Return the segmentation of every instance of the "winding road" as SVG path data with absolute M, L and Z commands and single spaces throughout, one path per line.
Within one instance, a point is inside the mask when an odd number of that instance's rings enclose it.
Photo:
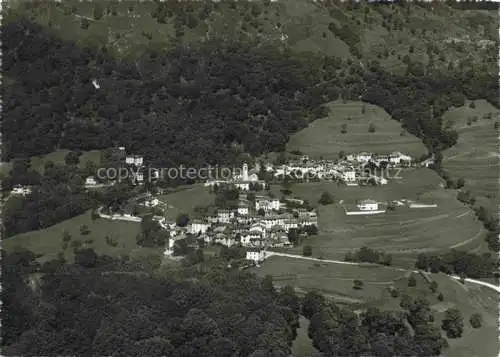
M 306 257 L 299 255 L 266 251 L 265 254 L 265 259 L 266 259 L 272 256 L 279 256 L 291 258 L 296 259 L 308 260 L 322 262 L 327 263 L 347 265 L 368 266 L 374 266 L 401 271 L 408 272 L 418 273 L 421 271 L 394 267 L 390 266 L 385 266 L 376 264 L 368 263 L 346 262 L 345 261 L 322 259 L 310 257 Z M 495 285 L 490 283 L 475 279 L 465 278 L 465 282 L 474 284 L 484 286 L 493 290 L 500 293 L 500 286 Z M 460 277 L 455 275 L 447 275 L 451 278 L 456 280 L 460 280 Z M 431 275 L 431 273 L 422 272 L 427 275 Z

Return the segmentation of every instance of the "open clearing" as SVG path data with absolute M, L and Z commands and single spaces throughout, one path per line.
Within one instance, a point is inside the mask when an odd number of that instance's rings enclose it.
M 451 173 L 452 177 L 456 179 L 463 177 L 465 181 L 465 187 L 471 190 L 477 198 L 478 203 L 495 210 L 497 209 L 499 185 L 499 164 L 498 131 L 494 129 L 494 122 L 500 120 L 500 110 L 483 100 L 474 101 L 475 108 L 470 108 L 468 104 L 464 106 L 448 110 L 443 117 L 443 123 L 451 122 L 454 129 L 458 131 L 459 135 L 457 144 L 443 153 L 443 168 Z M 467 123 L 469 118 L 477 117 L 477 122 L 472 121 L 470 127 Z M 492 119 L 483 117 L 492 112 Z
M 65 164 L 65 157 L 70 150 L 62 149 L 50 153 L 45 155 L 31 157 L 31 164 L 32 168 L 42 173 L 46 162 L 51 161 L 57 164 Z M 91 150 L 89 151 L 82 151 L 82 154 L 79 158 L 79 167 L 84 168 L 87 162 L 88 161 L 92 161 L 98 166 L 101 161 L 101 150 Z
M 8 251 L 12 251 L 22 247 L 30 250 L 37 254 L 44 254 L 38 260 L 41 262 L 57 258 L 58 252 L 63 251 L 62 246 L 63 231 L 68 231 L 72 237 L 71 241 L 79 240 L 83 243 L 82 247 L 93 248 L 98 255 L 106 254 L 113 256 L 117 256 L 121 254 L 130 254 L 137 250 L 147 250 L 136 245 L 136 237 L 140 230 L 140 224 L 133 222 L 119 221 L 115 221 L 103 219 L 98 219 L 93 222 L 89 211 L 83 214 L 49 227 L 44 229 L 23 233 L 3 240 L 3 247 Z M 70 241 L 68 248 L 64 250 L 65 257 L 68 261 L 72 261 L 74 256 Z M 108 235 L 117 241 L 117 246 L 113 247 L 107 244 L 105 237 Z M 86 235 L 80 235 L 80 226 L 85 225 L 89 227 L 90 233 Z M 92 243 L 84 244 L 85 240 L 92 240 Z
M 437 293 L 432 293 L 426 280 L 417 275 L 417 287 L 408 287 L 406 273 L 388 268 L 378 267 L 360 267 L 336 264 L 315 262 L 304 260 L 275 256 L 268 259 L 258 268 L 253 269 L 259 275 L 264 276 L 268 274 L 272 275 L 277 285 L 291 285 L 304 292 L 310 289 L 317 289 L 338 303 L 349 303 L 360 307 L 375 306 L 381 309 L 400 309 L 399 305 L 400 299 L 391 297 L 389 287 L 394 285 L 403 294 L 408 294 L 415 297 L 420 296 L 425 297 L 430 303 L 436 318 L 435 325 L 440 326 L 445 310 L 453 306 L 461 310 L 465 324 L 463 336 L 458 339 L 449 339 L 450 348 L 443 355 L 456 357 L 487 356 L 497 356 L 499 350 L 498 337 L 498 295 L 490 289 L 467 283 L 463 285 L 442 274 L 434 274 L 430 277 L 438 283 L 438 289 Z M 483 326 L 478 329 L 472 329 L 468 321 L 471 315 L 476 312 L 483 315 Z M 365 283 L 362 290 L 353 290 L 353 279 L 360 279 Z M 445 300 L 441 302 L 436 297 L 442 291 Z
M 395 151 L 405 152 L 417 158 L 427 153 L 427 149 L 418 138 L 406 132 L 397 121 L 393 120 L 387 112 L 378 106 L 356 101 L 349 101 L 344 104 L 342 101 L 334 101 L 327 104 L 330 109 L 329 115 L 325 118 L 315 120 L 306 128 L 292 136 L 287 146 L 288 151 L 298 150 L 314 158 L 322 156 L 326 159 L 336 159 L 341 151 L 346 153 L 366 151 L 382 154 L 386 154 Z M 375 132 L 371 133 L 368 130 L 371 123 L 375 126 Z M 347 126 L 347 133 L 341 133 L 343 123 Z M 365 114 L 361 113 L 365 106 Z
M 214 203 L 214 197 L 208 190 L 208 188 L 200 184 L 195 185 L 187 186 L 179 188 L 176 192 L 174 192 L 158 196 L 159 200 L 166 203 L 168 208 L 166 214 L 167 219 L 171 220 L 175 220 L 178 214 L 183 213 L 188 214 L 191 218 L 197 214 L 194 212 L 195 206 L 205 207 Z
M 309 320 L 300 314 L 299 320 L 300 326 L 297 330 L 297 335 L 293 343 L 292 348 L 292 357 L 316 357 L 320 354 L 318 352 L 314 347 L 311 340 L 308 335 Z
M 417 255 L 423 252 L 438 252 L 461 247 L 471 250 L 483 244 L 484 234 L 482 226 L 470 208 L 456 200 L 456 191 L 440 188 L 441 179 L 429 169 L 411 169 L 402 173 L 403 180 L 393 180 L 388 185 L 376 187 L 347 187 L 328 182 L 296 184 L 291 187 L 294 196 L 305 198 L 314 205 L 325 190 L 334 197 L 336 203 L 328 206 L 318 206 L 319 218 L 319 234 L 307 239 L 304 243 L 312 246 L 314 257 L 342 260 L 346 253 L 364 246 L 392 254 L 394 265 L 413 266 Z M 438 203 L 438 208 L 413 208 L 399 207 L 394 211 L 389 211 L 383 214 L 368 216 L 346 216 L 343 208 L 338 202 L 343 199 L 345 203 L 352 203 L 365 198 L 370 198 L 381 201 L 405 198 L 425 203 Z M 292 248 L 291 252 L 300 254 L 302 247 Z

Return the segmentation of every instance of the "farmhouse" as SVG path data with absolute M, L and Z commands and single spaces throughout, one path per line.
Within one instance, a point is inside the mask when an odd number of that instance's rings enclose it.
M 187 228 L 188 233 L 195 234 L 203 234 L 207 232 L 208 228 L 210 228 L 211 224 L 209 222 L 196 219 L 192 221 L 191 221 Z
M 92 187 L 97 185 L 97 182 L 95 178 L 96 177 L 90 176 L 86 178 L 85 182 L 85 186 L 88 187 Z
M 143 164 L 143 157 L 134 155 L 135 156 L 127 156 L 125 160 L 126 164 L 133 165 L 139 167 L 141 167 Z
M 356 161 L 364 163 L 369 162 L 372 158 L 373 157 L 372 153 L 363 152 L 356 154 Z
M 279 199 L 256 199 L 255 202 L 255 210 L 257 211 L 261 209 L 262 209 L 266 212 L 271 211 L 271 210 L 278 211 L 280 208 L 280 203 Z
M 367 200 L 362 200 L 357 203 L 357 206 L 360 211 L 377 211 L 379 207 L 378 202 L 375 201 L 370 199 L 365 199 Z
M 246 252 L 246 259 L 255 262 L 255 263 L 263 261 L 265 257 L 265 252 L 262 250 L 251 250 Z
M 31 188 L 27 186 L 18 185 L 12 188 L 11 194 L 18 195 L 26 196 L 32 192 L 32 190 Z

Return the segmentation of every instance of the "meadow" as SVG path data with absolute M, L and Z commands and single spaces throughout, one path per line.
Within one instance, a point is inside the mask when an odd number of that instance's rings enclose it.
M 402 179 L 390 181 L 387 185 L 375 187 L 348 187 L 329 182 L 295 184 L 291 186 L 292 196 L 306 199 L 318 208 L 319 235 L 308 238 L 304 243 L 313 246 L 313 256 L 328 259 L 343 259 L 346 253 L 364 246 L 392 254 L 394 265 L 413 266 L 417 255 L 423 252 L 441 252 L 453 248 L 461 248 L 469 250 L 483 249 L 484 230 L 470 208 L 456 200 L 456 191 L 442 188 L 441 178 L 434 172 L 425 168 L 404 170 L 401 174 Z M 357 200 L 369 198 L 382 202 L 404 198 L 424 203 L 438 203 L 438 208 L 416 208 L 398 207 L 393 211 L 371 216 L 345 216 L 343 204 L 355 204 Z M 324 206 L 318 205 L 317 201 L 324 191 L 331 193 L 335 204 Z M 296 247 L 290 251 L 300 254 L 302 247 Z M 279 192 L 280 186 L 274 187 L 275 194 Z
M 479 204 L 484 205 L 496 211 L 499 197 L 499 165 L 500 153 L 498 147 L 499 131 L 494 129 L 494 122 L 500 120 L 500 110 L 483 100 L 475 100 L 472 105 L 468 103 L 461 107 L 448 110 L 443 116 L 444 125 L 450 125 L 457 131 L 459 135 L 457 144 L 443 153 L 442 167 L 449 172 L 454 179 L 464 178 L 466 188 L 471 190 L 476 197 Z M 491 118 L 488 117 L 491 112 Z
M 136 246 L 136 237 L 140 230 L 140 224 L 133 222 L 98 219 L 92 222 L 90 211 L 83 214 L 44 229 L 23 233 L 3 240 L 3 248 L 7 251 L 14 251 L 18 249 L 23 248 L 33 251 L 36 254 L 40 255 L 38 261 L 42 262 L 58 258 L 58 252 L 63 252 L 65 257 L 69 261 L 73 261 L 74 257 L 71 241 L 81 241 L 83 248 L 93 248 L 98 255 L 103 255 L 118 256 L 128 254 L 135 254 L 142 250 L 150 250 Z M 68 232 L 72 238 L 67 248 L 63 250 L 62 243 L 63 232 Z M 83 235 L 79 232 L 82 225 L 87 225 L 90 231 L 87 235 Z M 106 236 L 109 236 L 116 241 L 116 247 L 109 245 L 106 241 Z
M 327 117 L 318 119 L 313 122 L 306 128 L 292 135 L 287 145 L 287 151 L 299 150 L 313 158 L 337 159 L 340 152 L 351 153 L 365 151 L 381 154 L 387 154 L 394 151 L 401 151 L 417 158 L 427 153 L 427 149 L 419 139 L 405 131 L 397 121 L 393 120 L 387 112 L 380 107 L 361 102 L 348 101 L 345 103 L 339 100 L 325 104 L 330 111 Z M 374 125 L 376 132 L 369 132 L 370 123 Z M 344 123 L 346 127 L 347 133 L 341 133 Z
M 195 207 L 205 207 L 213 204 L 215 196 L 210 193 L 207 188 L 200 184 L 185 186 L 177 188 L 175 191 L 158 196 L 158 199 L 167 204 L 166 217 L 170 220 L 175 220 L 178 214 L 182 213 L 187 214 L 191 217 L 196 217 Z
M 464 333 L 460 339 L 448 339 L 450 347 L 444 355 L 456 357 L 487 356 L 497 356 L 499 350 L 498 337 L 498 295 L 490 289 L 468 283 L 463 285 L 457 281 L 453 280 L 442 274 L 432 274 L 430 278 L 438 283 L 438 290 L 434 293 L 430 290 L 428 282 L 419 275 L 415 275 L 417 283 L 415 287 L 408 287 L 408 274 L 391 268 L 377 267 L 362 267 L 318 262 L 275 256 L 268 259 L 258 268 L 253 268 L 257 275 L 264 276 L 268 274 L 272 275 L 275 282 L 278 286 L 290 285 L 296 287 L 299 292 L 305 292 L 312 289 L 317 289 L 337 303 L 354 305 L 361 309 L 370 306 L 386 309 L 400 310 L 399 304 L 401 299 L 392 297 L 389 288 L 394 287 L 400 292 L 400 296 L 407 294 L 414 297 L 420 296 L 425 298 L 429 301 L 436 318 L 434 324 L 439 327 L 445 310 L 449 308 L 459 308 L 464 318 Z M 469 323 L 469 318 L 474 313 L 480 313 L 483 318 L 483 327 L 474 330 Z M 364 285 L 361 290 L 353 289 L 353 279 L 363 280 Z M 444 301 L 439 301 L 437 296 L 441 292 L 444 296 Z

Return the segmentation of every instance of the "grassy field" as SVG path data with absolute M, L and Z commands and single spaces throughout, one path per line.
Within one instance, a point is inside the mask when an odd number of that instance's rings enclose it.
M 69 151 L 65 149 L 61 149 L 45 155 L 31 157 L 31 163 L 32 167 L 40 172 L 43 172 L 43 169 L 46 162 L 51 161 L 57 164 L 65 164 L 65 157 Z M 79 159 L 79 167 L 85 167 L 86 161 L 93 161 L 97 165 L 99 165 L 101 158 L 101 150 L 91 150 L 89 151 L 83 151 Z
M 194 208 L 197 206 L 208 206 L 213 204 L 215 196 L 209 193 L 207 188 L 200 184 L 201 185 L 195 185 L 183 187 L 175 192 L 170 193 L 158 196 L 159 200 L 166 203 L 168 207 L 166 214 L 167 218 L 173 220 L 176 218 L 179 213 L 185 213 L 193 217 L 195 216 Z
M 469 250 L 482 249 L 484 232 L 481 225 L 470 208 L 456 200 L 456 191 L 441 188 L 441 181 L 437 174 L 427 168 L 407 170 L 401 173 L 402 179 L 391 181 L 388 185 L 376 187 L 348 187 L 328 182 L 296 184 L 291 187 L 294 196 L 304 198 L 315 204 L 323 192 L 327 191 L 334 197 L 336 204 L 325 206 L 318 206 L 319 218 L 319 234 L 305 241 L 313 247 L 313 256 L 328 259 L 342 259 L 347 252 L 365 246 L 392 254 L 395 263 L 413 267 L 416 256 L 422 252 L 435 252 L 444 251 L 450 248 L 461 248 Z M 347 204 L 352 204 L 363 198 L 370 198 L 380 201 L 384 201 L 404 198 L 426 203 L 438 203 L 438 208 L 411 208 L 401 207 L 383 214 L 371 216 L 346 216 L 340 200 Z M 296 253 L 301 253 L 302 247 L 291 249 Z M 278 193 L 279 186 L 273 188 Z
M 451 346 L 443 355 L 457 357 L 466 357 L 475 356 L 496 357 L 499 351 L 498 336 L 498 296 L 493 290 L 467 283 L 463 285 L 441 274 L 433 274 L 431 278 L 438 283 L 438 292 L 432 294 L 427 283 L 421 276 L 416 276 L 417 287 L 408 287 L 406 273 L 382 267 L 361 267 L 324 263 L 281 257 L 271 257 L 262 264 L 260 268 L 255 268 L 255 272 L 259 275 L 264 276 L 268 274 L 272 275 L 277 285 L 293 285 L 300 291 L 306 291 L 310 289 L 318 289 L 330 298 L 339 303 L 348 303 L 361 307 L 374 306 L 383 309 L 399 309 L 400 298 L 394 298 L 390 296 L 389 287 L 394 286 L 403 294 L 425 297 L 430 303 L 436 317 L 435 326 L 440 326 L 445 310 L 452 307 L 459 308 L 464 316 L 465 327 L 462 338 L 448 340 Z M 471 315 L 477 312 L 483 315 L 483 326 L 479 329 L 472 329 L 468 321 Z M 361 279 L 364 283 L 364 288 L 358 291 L 352 288 L 354 279 Z M 440 302 L 437 297 L 440 291 L 444 294 L 444 301 Z
M 469 104 L 458 108 L 451 109 L 444 114 L 443 118 L 445 124 L 451 122 L 453 128 L 458 131 L 459 135 L 457 144 L 443 153 L 443 168 L 451 173 L 455 179 L 462 177 L 465 179 L 465 187 L 471 190 L 478 200 L 478 204 L 484 204 L 496 211 L 499 198 L 499 163 L 500 153 L 498 147 L 498 131 L 494 130 L 494 122 L 500 120 L 500 110 L 483 100 L 474 101 L 475 108 L 470 108 Z M 476 122 L 472 121 L 471 125 L 467 125 L 469 118 L 477 118 Z M 488 113 L 492 113 L 492 119 L 484 118 Z
M 90 212 L 81 215 L 44 229 L 20 234 L 3 240 L 3 247 L 8 251 L 12 251 L 19 248 L 26 248 L 38 254 L 44 254 L 39 259 L 40 262 L 57 258 L 58 252 L 63 251 L 67 260 L 72 261 L 74 257 L 71 242 L 67 249 L 62 250 L 62 240 L 63 232 L 66 231 L 70 233 L 72 237 L 71 241 L 81 241 L 92 240 L 92 243 L 82 245 L 82 247 L 93 248 L 97 254 L 105 254 L 113 256 L 117 256 L 123 254 L 134 254 L 134 251 L 148 249 L 137 247 L 136 242 L 136 237 L 140 230 L 140 225 L 134 222 L 116 221 L 102 219 L 98 219 L 92 222 Z M 107 234 L 117 241 L 117 246 L 113 247 L 107 244 L 105 238 Z M 80 226 L 85 225 L 89 227 L 90 233 L 86 235 L 80 235 Z
M 328 117 L 315 120 L 305 129 L 291 136 L 290 140 L 287 146 L 287 151 L 299 150 L 306 154 L 316 158 L 322 156 L 328 159 L 336 159 L 341 151 L 348 153 L 352 152 L 369 151 L 376 153 L 385 154 L 395 151 L 405 152 L 417 158 L 428 151 L 419 139 L 404 131 L 401 127 L 400 123 L 394 120 L 381 107 L 360 102 L 347 101 L 344 105 L 343 101 L 334 101 L 327 104 L 330 109 Z M 371 123 L 375 126 L 375 132 L 371 133 L 368 130 Z M 343 123 L 347 125 L 347 133 L 341 133 Z M 365 114 L 361 112 L 365 106 Z

